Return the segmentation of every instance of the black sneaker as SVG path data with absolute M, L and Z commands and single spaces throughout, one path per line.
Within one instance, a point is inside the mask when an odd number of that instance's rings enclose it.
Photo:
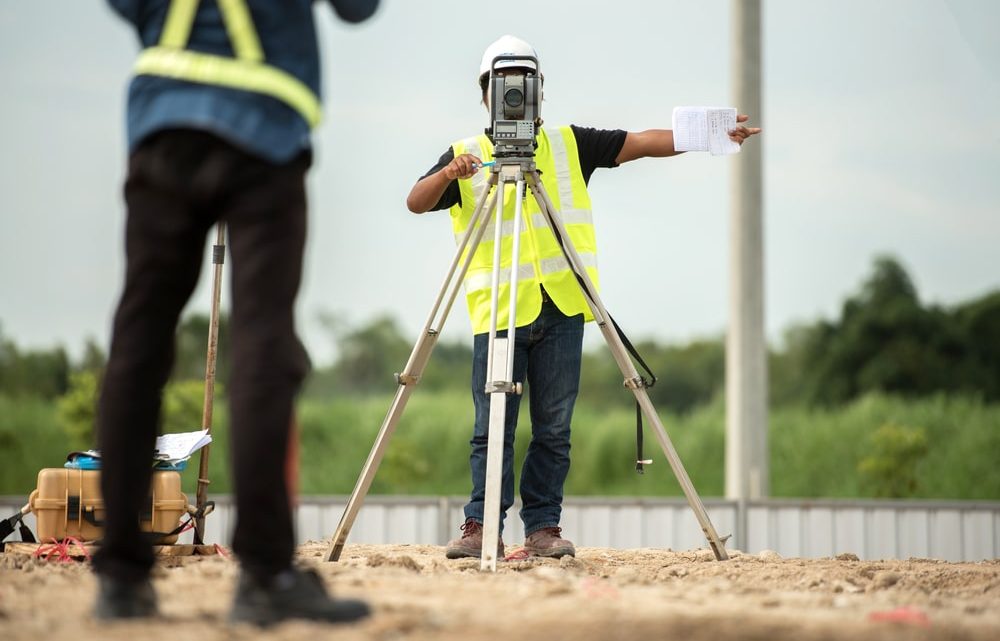
M 135 582 L 130 582 L 103 575 L 98 575 L 99 588 L 97 600 L 94 607 L 93 614 L 95 618 L 106 621 L 154 617 L 158 615 L 157 598 L 149 578 Z
M 292 568 L 272 577 L 264 582 L 259 581 L 245 571 L 241 571 L 230 616 L 230 623 L 249 623 L 263 627 L 289 619 L 303 619 L 334 623 L 344 623 L 356 621 L 369 616 L 371 610 L 364 601 L 349 599 L 334 599 L 327 595 L 321 579 L 313 570 L 300 570 Z

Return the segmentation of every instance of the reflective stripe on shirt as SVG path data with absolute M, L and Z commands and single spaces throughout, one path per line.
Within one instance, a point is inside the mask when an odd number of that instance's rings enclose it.
M 245 0 L 219 0 L 218 4 L 236 58 L 186 50 L 199 0 L 172 0 L 159 45 L 143 50 L 134 68 L 135 73 L 165 77 L 197 83 L 250 91 L 278 99 L 294 109 L 313 128 L 321 121 L 321 108 L 319 99 L 307 85 L 291 74 L 279 68 L 265 63 L 262 49 Z

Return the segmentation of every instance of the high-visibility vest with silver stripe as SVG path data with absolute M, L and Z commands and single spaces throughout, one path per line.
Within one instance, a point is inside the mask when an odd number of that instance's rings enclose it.
M 516 327 L 527 325 L 537 318 L 542 304 L 540 285 L 544 287 L 553 301 L 564 314 L 571 316 L 583 313 L 586 321 L 594 320 L 579 285 L 530 190 L 526 188 L 523 212 L 519 260 Z M 589 196 L 579 161 L 575 137 L 570 127 L 539 129 L 534 159 L 545 189 L 566 226 L 569 237 L 581 258 L 595 286 L 599 286 L 596 253 L 596 242 Z M 489 332 L 495 228 L 495 215 L 490 211 L 487 228 L 469 266 L 464 282 L 470 318 L 475 334 Z M 497 316 L 497 328 L 502 330 L 508 326 L 509 286 L 515 205 L 515 185 L 509 184 L 505 189 L 502 231 L 501 266 Z M 462 202 L 450 209 L 456 241 L 460 240 L 467 228 L 479 198 L 488 186 L 489 171 L 481 170 L 469 179 L 458 180 Z M 485 134 L 455 142 L 452 147 L 455 156 L 469 152 L 484 161 L 493 160 L 493 146 Z
M 311 127 L 315 127 L 321 119 L 320 100 L 308 86 L 290 73 L 265 62 L 260 42 L 245 0 L 217 0 L 236 58 L 185 50 L 200 0 L 171 0 L 159 44 L 143 50 L 134 67 L 136 75 L 151 75 L 254 92 L 270 96 L 283 102 L 300 114 Z

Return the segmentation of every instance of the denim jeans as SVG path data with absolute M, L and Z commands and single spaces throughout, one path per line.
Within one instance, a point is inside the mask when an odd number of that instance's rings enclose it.
M 529 396 L 532 432 L 521 474 L 520 491 L 522 506 L 520 513 L 526 535 L 545 527 L 556 526 L 560 523 L 563 488 L 570 464 L 570 423 L 579 386 L 584 324 L 582 314 L 567 318 L 552 302 L 546 300 L 538 317 L 529 325 L 517 328 L 514 343 L 514 382 L 523 382 Z M 465 516 L 479 522 L 483 522 L 490 398 L 485 392 L 489 334 L 485 333 L 474 336 L 472 391 L 475 408 L 475 422 L 470 459 L 473 487 L 469 503 L 465 507 Z M 507 398 L 503 452 L 500 523 L 501 532 L 507 510 L 514 504 L 514 440 L 521 395 L 509 394 Z M 507 331 L 497 331 L 498 337 L 506 337 Z

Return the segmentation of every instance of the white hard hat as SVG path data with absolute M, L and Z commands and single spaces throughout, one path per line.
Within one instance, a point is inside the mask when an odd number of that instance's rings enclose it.
M 494 57 L 505 55 L 529 55 L 538 58 L 537 53 L 532 46 L 520 38 L 510 35 L 504 35 L 487 47 L 485 51 L 481 62 L 479 79 L 481 84 L 483 76 L 490 73 Z M 500 69 L 514 67 L 519 67 L 537 70 L 536 64 L 529 60 L 507 60 L 498 62 L 496 68 Z

